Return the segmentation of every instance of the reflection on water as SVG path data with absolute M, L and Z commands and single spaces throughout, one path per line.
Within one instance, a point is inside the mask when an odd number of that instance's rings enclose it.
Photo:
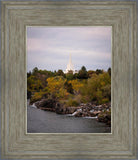
M 94 118 L 84 117 L 86 118 L 79 117 L 75 117 L 68 115 L 60 115 L 53 112 L 45 111 L 35 108 L 31 106 L 28 106 L 27 109 L 27 132 L 30 133 L 111 133 L 111 128 L 106 125 L 107 124 L 96 122 L 98 121 Z

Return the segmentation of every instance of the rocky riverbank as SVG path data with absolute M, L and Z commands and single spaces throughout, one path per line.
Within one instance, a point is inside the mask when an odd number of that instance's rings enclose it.
M 57 113 L 58 114 L 71 114 L 72 116 L 79 117 L 96 117 L 98 122 L 103 122 L 110 126 L 111 124 L 111 103 L 101 104 L 103 105 L 98 105 L 91 103 L 85 103 L 87 104 L 82 103 L 78 106 L 77 107 L 71 106 L 68 107 L 61 103 L 56 101 L 57 100 L 49 99 L 43 99 L 34 103 L 34 105 L 38 108 L 47 111 L 52 111 Z

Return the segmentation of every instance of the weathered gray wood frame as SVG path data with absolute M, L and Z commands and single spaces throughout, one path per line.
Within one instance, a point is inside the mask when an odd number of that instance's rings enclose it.
M 98 158 L 136 158 L 136 106 L 137 108 L 136 100 L 136 42 L 136 2 L 90 2 L 86 1 L 76 2 L 14 2 L 3 2 L 2 3 L 2 115 L 2 154 L 3 158 L 46 158 L 50 159 L 57 158 L 61 159 L 70 158 L 79 159 Z M 112 134 L 60 134 L 26 134 L 26 90 L 27 86 L 26 79 L 26 26 L 30 26 L 35 26 L 112 26 L 112 105 Z

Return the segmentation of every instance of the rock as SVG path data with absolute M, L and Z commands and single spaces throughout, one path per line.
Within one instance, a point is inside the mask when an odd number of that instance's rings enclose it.
M 75 114 L 75 117 L 82 117 L 82 113 L 83 112 L 79 111 Z
M 90 112 L 90 116 L 93 117 L 95 117 L 95 114 L 92 112 Z
M 100 113 L 102 112 L 100 111 L 95 111 L 92 113 L 96 116 Z
M 111 113 L 110 109 L 111 107 L 111 103 L 107 104 L 104 104 L 96 106 L 95 104 L 90 104 L 92 103 L 85 104 L 81 103 L 80 106 L 74 107 L 67 107 L 63 104 L 59 102 L 58 102 L 53 98 L 47 98 L 43 99 L 34 103 L 36 107 L 46 111 L 53 111 L 57 113 L 58 114 L 71 114 L 76 117 L 97 117 L 98 115 L 98 121 L 101 122 L 108 123 L 106 124 L 111 125 Z
M 64 106 L 60 103 L 56 103 L 55 112 L 59 114 L 65 114 Z
M 106 124 L 110 126 L 111 126 L 111 120 L 109 120 Z
M 77 117 L 80 116 L 78 117 L 82 116 L 82 109 L 80 108 L 76 110 L 72 115 L 73 116 Z M 80 115 L 80 113 L 81 113 L 81 114 Z
M 111 114 L 106 114 L 106 116 L 105 117 L 109 120 L 111 120 Z
M 65 107 L 64 104 L 62 104 L 58 102 L 57 104 L 56 102 L 55 112 L 58 114 L 72 114 L 79 108 L 75 107 Z
M 106 125 L 111 125 L 111 111 L 104 111 L 106 112 L 102 112 L 98 114 L 98 121 L 101 122 L 108 124 Z
M 55 111 L 56 101 L 55 99 L 43 99 L 40 101 L 35 102 L 35 106 L 38 108 L 45 110 Z
M 90 110 L 91 113 L 95 112 L 94 111 L 94 109 Z
M 29 92 L 27 89 L 27 99 L 30 99 L 32 94 L 30 90 Z
M 69 113 L 69 114 L 73 114 L 77 109 L 77 107 L 68 107 Z

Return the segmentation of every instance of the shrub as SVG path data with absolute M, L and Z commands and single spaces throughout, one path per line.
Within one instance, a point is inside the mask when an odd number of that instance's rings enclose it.
M 76 100 L 70 99 L 66 102 L 67 107 L 68 106 L 78 106 L 79 104 Z
M 109 101 L 109 99 L 107 98 L 103 98 L 105 99 L 102 99 L 101 103 L 104 104 L 104 103 L 108 103 Z
M 33 96 L 31 97 L 30 102 L 31 104 L 42 99 L 44 97 L 46 97 L 46 93 L 44 92 L 35 92 Z
M 90 102 L 90 100 L 89 96 L 81 96 L 81 103 L 86 103 Z

